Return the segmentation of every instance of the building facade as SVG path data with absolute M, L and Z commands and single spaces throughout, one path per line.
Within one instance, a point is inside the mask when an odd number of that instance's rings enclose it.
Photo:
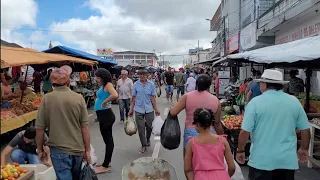
M 197 64 L 202 63 L 207 61 L 207 58 L 210 51 L 210 49 L 203 49 L 201 46 L 200 48 L 190 49 L 189 50 L 188 58 L 186 60 L 186 64 Z
M 125 66 L 131 63 L 135 63 L 140 64 L 146 66 L 153 66 L 157 67 L 158 65 L 158 56 L 154 53 L 143 52 L 131 51 L 123 51 L 119 52 L 114 52 L 113 54 L 114 58 L 118 63 L 118 65 Z

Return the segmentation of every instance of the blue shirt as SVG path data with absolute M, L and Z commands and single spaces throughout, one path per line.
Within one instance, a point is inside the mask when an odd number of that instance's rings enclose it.
M 262 94 L 260 88 L 260 86 L 257 82 L 253 82 L 251 86 L 252 95 L 252 99 L 253 98 Z
M 102 103 L 110 96 L 110 93 L 105 91 L 104 90 L 102 87 L 96 92 L 96 96 L 97 96 L 95 101 L 94 108 L 95 111 L 109 109 L 105 107 L 102 107 Z M 108 104 L 111 104 L 111 102 L 108 102 Z
M 141 80 L 139 80 L 135 82 L 133 86 L 133 91 L 132 93 L 135 98 L 135 102 L 134 111 L 145 114 L 145 113 L 149 113 L 154 111 L 151 101 L 151 97 L 154 96 L 156 96 L 156 88 L 153 82 L 152 82 L 148 80 L 147 81 L 144 87 L 140 81 Z
M 248 165 L 257 169 L 271 171 L 269 170 L 282 169 L 289 169 L 294 170 L 298 169 L 296 129 L 304 130 L 309 128 L 308 120 L 305 112 L 299 100 L 295 97 L 287 94 L 282 91 L 269 90 L 251 100 L 246 107 L 244 118 L 242 125 L 243 130 L 251 133 L 251 144 L 250 155 Z

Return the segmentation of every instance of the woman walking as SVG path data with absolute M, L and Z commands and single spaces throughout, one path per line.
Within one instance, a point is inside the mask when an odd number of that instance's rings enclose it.
M 220 120 L 221 118 L 221 105 L 217 97 L 209 93 L 209 89 L 211 85 L 211 79 L 208 75 L 204 74 L 198 77 L 196 81 L 197 90 L 188 93 L 181 97 L 178 102 L 175 106 L 171 108 L 170 113 L 173 116 L 177 116 L 184 108 L 186 113 L 186 117 L 184 135 L 184 153 L 187 146 L 188 141 L 188 137 L 195 137 L 200 134 L 196 131 L 195 125 L 193 123 L 194 117 L 194 113 L 197 108 L 204 108 L 212 110 L 214 114 L 216 120 L 211 129 L 211 133 L 212 132 L 219 135 L 223 135 L 223 130 L 222 125 Z
M 95 102 L 94 109 L 96 112 L 99 123 L 101 134 L 106 145 L 105 155 L 104 162 L 100 165 L 95 168 L 95 172 L 98 174 L 105 173 L 109 171 L 109 169 L 114 148 L 114 144 L 112 132 L 112 127 L 115 121 L 115 116 L 111 108 L 111 102 L 118 98 L 118 94 L 114 87 L 112 83 L 112 77 L 111 73 L 107 70 L 103 68 L 99 68 L 95 73 L 95 77 L 100 87 L 96 94 L 97 96 Z

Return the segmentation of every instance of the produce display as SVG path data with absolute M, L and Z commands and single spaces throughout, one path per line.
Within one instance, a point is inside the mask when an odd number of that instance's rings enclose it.
M 223 116 L 223 124 L 229 129 L 238 130 L 236 129 L 241 129 L 241 127 L 243 119 L 243 115 L 227 115 Z
M 311 93 L 310 94 L 310 100 L 320 101 L 320 95 L 315 94 Z M 297 98 L 302 100 L 306 100 L 306 93 L 300 93 L 297 97 Z
M 313 118 L 315 119 L 311 120 L 311 123 L 316 125 L 319 126 L 320 126 L 320 118 Z
M 1 180 L 15 180 L 19 178 L 24 176 L 27 172 L 28 174 L 28 170 L 23 169 L 18 163 L 12 163 L 14 164 L 9 164 L 2 166 L 1 164 Z
M 225 113 L 230 114 L 234 114 L 235 112 L 234 108 L 231 106 L 226 106 L 224 109 Z
M 23 98 L 22 104 L 20 104 L 20 98 L 17 98 L 10 101 L 10 106 L 6 107 L 7 108 L 2 107 L 1 110 L 1 120 L 8 120 L 17 116 L 20 116 L 27 113 L 37 110 L 40 104 L 43 96 L 32 93 L 30 93 L 26 95 Z

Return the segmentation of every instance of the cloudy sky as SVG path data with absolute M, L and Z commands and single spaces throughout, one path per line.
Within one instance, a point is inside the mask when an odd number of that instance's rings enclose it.
M 51 39 L 53 46 L 63 45 L 82 50 L 95 54 L 97 48 L 111 48 L 115 51 L 121 51 L 128 50 L 152 52 L 154 49 L 158 55 L 160 53 L 169 55 L 182 54 L 186 54 L 190 48 L 197 45 L 197 41 L 200 40 L 200 47 L 210 47 L 210 42 L 214 39 L 215 33 L 209 31 L 210 23 L 205 19 L 211 19 L 219 4 L 220 0 L 1 0 L 1 39 L 7 41 L 16 43 L 25 47 L 31 47 L 41 51 L 47 49 Z M 172 64 L 182 64 L 183 56 L 165 56 L 165 60 L 172 61 Z

